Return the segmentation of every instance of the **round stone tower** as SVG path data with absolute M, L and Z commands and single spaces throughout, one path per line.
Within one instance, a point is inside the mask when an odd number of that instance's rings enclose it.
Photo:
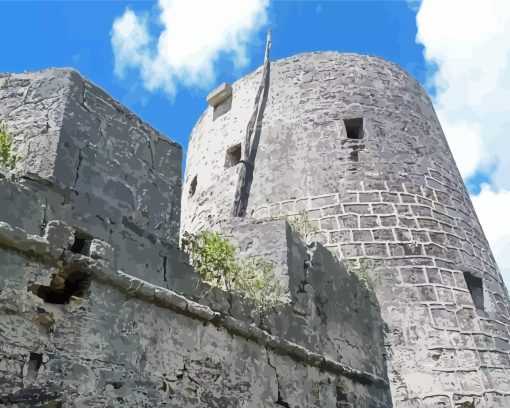
M 302 54 L 271 63 L 262 118 L 255 148 L 253 179 L 246 208 L 246 217 L 260 218 L 294 214 L 304 210 L 319 229 L 318 240 L 354 268 L 361 264 L 368 265 L 386 326 L 387 360 L 395 407 L 510 407 L 509 311 L 510 304 L 507 292 L 429 98 L 416 80 L 398 66 L 376 57 L 324 52 Z M 196 232 L 230 216 L 236 192 L 247 125 L 254 111 L 254 102 L 263 75 L 260 68 L 230 86 L 225 85 L 209 97 L 210 105 L 193 130 L 189 145 L 182 203 L 182 231 Z

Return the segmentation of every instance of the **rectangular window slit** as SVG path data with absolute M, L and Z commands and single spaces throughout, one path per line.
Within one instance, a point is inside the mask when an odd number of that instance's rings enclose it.
M 363 118 L 355 118 L 351 119 L 345 119 L 344 122 L 348 139 L 361 139 L 364 137 L 363 126 Z
M 231 109 L 232 103 L 232 96 L 230 96 L 224 101 L 218 105 L 213 108 L 213 121 L 215 120 L 226 113 Z
M 70 249 L 71 252 L 78 254 L 86 255 L 88 256 L 90 251 L 90 247 L 92 239 L 93 238 L 79 231 L 75 231 L 74 237 L 74 241 Z
M 480 310 L 484 310 L 484 301 L 483 280 L 480 278 L 475 276 L 468 272 L 464 272 L 464 276 L 467 286 L 472 298 L 474 304 L 476 308 Z
M 191 197 L 195 194 L 197 186 L 197 176 L 194 176 L 190 185 L 189 194 L 190 198 Z
M 37 379 L 38 373 L 43 361 L 42 354 L 38 353 L 35 353 L 31 352 L 30 355 L 27 370 L 26 378 L 34 382 Z

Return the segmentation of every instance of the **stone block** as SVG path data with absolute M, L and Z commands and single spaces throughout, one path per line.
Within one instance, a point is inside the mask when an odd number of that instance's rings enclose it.
M 344 204 L 344 210 L 346 213 L 363 214 L 369 214 L 371 213 L 370 206 L 367 204 Z
M 391 229 L 375 229 L 372 231 L 375 242 L 376 241 L 394 241 L 395 239 L 393 232 Z
M 370 243 L 366 243 L 364 244 L 365 250 L 365 252 L 367 256 L 383 257 L 387 257 L 388 255 L 388 251 L 386 245 L 387 244 Z
M 53 220 L 49 221 L 45 229 L 45 233 L 44 237 L 48 240 L 51 245 L 61 248 L 70 248 L 74 241 L 74 231 L 72 227 L 61 221 Z
M 353 236 L 353 241 L 360 242 L 369 242 L 373 240 L 372 233 L 371 231 L 367 230 L 355 230 L 351 232 Z
M 374 215 L 375 216 L 365 215 L 361 215 L 359 218 L 360 225 L 358 226 L 361 228 L 375 228 L 379 226 L 378 217 Z
M 426 283 L 426 279 L 423 268 L 402 268 L 401 270 L 402 280 L 404 283 L 415 284 L 421 284 Z
M 457 329 L 459 326 L 456 316 L 454 312 L 446 309 L 435 308 L 431 309 L 431 313 L 434 323 L 438 329 Z
M 379 221 L 380 219 L 381 226 L 386 227 L 393 227 L 398 225 L 398 220 L 396 216 L 379 216 Z
M 89 253 L 91 258 L 97 259 L 101 259 L 105 260 L 109 262 L 113 262 L 115 256 L 113 247 L 109 244 L 103 241 L 96 239 L 92 239 L 90 246 L 90 251 Z
M 209 93 L 206 99 L 208 104 L 213 107 L 217 107 L 219 105 L 232 95 L 232 86 L 227 83 L 222 83 L 221 85 Z

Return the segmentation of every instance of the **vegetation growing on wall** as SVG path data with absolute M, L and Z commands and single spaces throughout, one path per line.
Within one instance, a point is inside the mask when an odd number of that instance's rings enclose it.
M 17 163 L 21 160 L 21 157 L 12 153 L 12 137 L 8 133 L 3 122 L 0 121 L 0 169 L 13 169 Z
M 371 286 L 369 287 L 373 287 L 373 281 L 370 269 L 371 266 L 368 259 L 363 258 L 359 258 L 358 261 L 359 267 L 357 268 L 353 268 L 352 267 L 351 272 L 355 273 L 359 278 L 364 280 Z
M 318 227 L 308 219 L 308 214 L 304 209 L 297 214 L 295 215 L 290 215 L 282 216 L 281 219 L 285 219 L 296 233 L 300 235 L 303 240 L 308 244 L 314 241 L 318 231 Z
M 291 300 L 282 285 L 275 278 L 275 263 L 259 258 L 244 259 L 240 257 L 236 248 L 228 239 L 213 231 L 204 231 L 196 235 L 184 233 L 182 240 L 182 248 L 190 257 L 190 262 L 206 283 L 226 291 L 234 291 L 245 295 L 253 300 L 262 308 L 266 308 L 286 303 Z

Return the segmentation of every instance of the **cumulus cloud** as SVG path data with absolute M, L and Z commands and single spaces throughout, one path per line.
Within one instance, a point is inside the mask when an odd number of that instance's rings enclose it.
M 477 170 L 490 167 L 497 160 L 498 166 L 494 175 L 496 184 L 502 187 L 510 188 L 510 139 L 508 135 L 510 128 L 510 28 L 510 3 L 506 0 L 423 0 L 417 15 L 418 41 L 424 45 L 426 59 L 436 65 L 437 69 L 432 79 L 432 84 L 436 90 L 435 105 L 444 130 L 463 176 L 466 178 L 474 175 Z
M 430 83 L 436 90 L 434 102 L 442 126 L 459 168 L 465 180 L 482 173 L 490 174 L 490 186 L 484 185 L 479 194 L 471 197 L 499 265 L 508 284 L 510 285 L 510 216 L 508 212 L 510 205 L 510 3 L 506 0 L 422 0 L 417 15 L 417 41 L 425 45 L 425 59 L 436 67 Z
M 122 79 L 128 70 L 137 70 L 145 88 L 151 91 L 161 89 L 171 96 L 175 94 L 177 84 L 202 88 L 210 87 L 215 81 L 215 65 L 221 57 L 227 57 L 237 68 L 248 64 L 247 47 L 255 34 L 267 21 L 268 0 L 159 0 L 157 9 L 158 17 L 156 22 L 148 13 L 136 13 L 128 7 L 122 16 L 115 19 L 111 33 L 111 40 L 115 62 L 114 73 Z M 151 33 L 159 28 L 158 36 Z
M 472 196 L 474 206 L 487 238 L 496 257 L 501 271 L 508 285 L 510 282 L 510 219 L 509 213 L 510 205 L 510 190 L 501 189 L 497 192 L 492 189 L 489 185 L 484 184 L 479 195 Z

